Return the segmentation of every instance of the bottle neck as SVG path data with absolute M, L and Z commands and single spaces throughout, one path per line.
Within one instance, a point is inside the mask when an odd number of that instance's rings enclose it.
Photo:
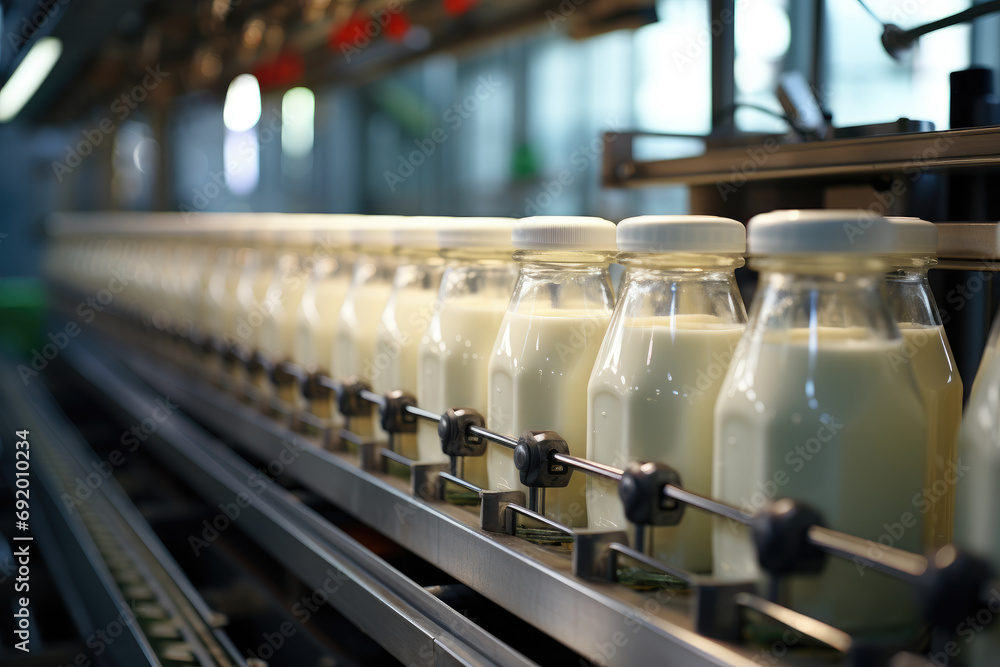
M 550 250 L 516 250 L 513 255 L 513 259 L 525 265 L 551 265 L 564 267 L 564 270 L 571 270 L 579 266 L 607 266 L 614 256 L 614 252 L 588 251 Z
M 616 261 L 629 269 L 670 270 L 693 273 L 700 272 L 732 271 L 744 265 L 745 261 L 742 256 L 730 254 L 690 253 L 646 253 L 622 252 L 617 255 Z
M 928 263 L 921 266 L 898 267 L 888 272 L 885 276 L 886 299 L 893 317 L 897 323 L 903 326 L 942 326 L 942 321 L 928 281 Z
M 540 314 L 549 311 L 576 311 L 593 315 L 609 316 L 614 306 L 614 296 L 608 271 L 608 264 L 604 256 L 587 253 L 560 253 L 559 259 L 567 261 L 552 261 L 551 255 L 543 255 L 540 259 L 533 251 L 529 257 L 520 256 L 521 265 L 516 286 L 509 307 L 509 311 L 530 314 Z
M 888 308 L 881 271 L 860 273 L 830 272 L 823 266 L 812 272 L 778 270 L 774 267 L 762 271 L 759 285 L 750 314 L 750 328 L 756 338 L 772 331 L 778 339 L 785 332 L 805 329 L 821 333 L 827 330 L 830 338 L 840 340 L 899 339 L 900 333 Z
M 513 249 L 507 248 L 450 248 L 442 250 L 442 256 L 449 260 L 453 265 L 492 264 L 510 264 L 513 260 Z
M 617 309 L 616 319 L 626 323 L 631 320 L 657 318 L 674 318 L 698 320 L 706 326 L 717 325 L 743 325 L 746 321 L 746 311 L 736 283 L 733 263 L 706 269 L 702 268 L 649 266 L 649 262 L 627 262 Z

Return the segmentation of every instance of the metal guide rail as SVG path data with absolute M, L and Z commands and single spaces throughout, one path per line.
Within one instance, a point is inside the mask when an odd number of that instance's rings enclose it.
M 327 593 L 327 603 L 348 617 L 357 627 L 406 665 L 496 665 L 526 667 L 536 664 L 478 626 L 320 516 L 271 479 L 272 471 L 256 469 L 179 415 L 159 425 L 155 435 L 146 441 L 147 450 L 214 506 L 240 502 L 240 515 L 232 522 L 305 583 Z M 128 372 L 82 342 L 67 351 L 67 359 L 94 388 L 96 397 L 127 422 L 148 414 L 158 396 Z M 289 458 L 277 455 L 272 461 L 283 466 Z
M 451 409 L 440 415 L 418 407 L 413 396 L 399 390 L 378 396 L 356 378 L 339 381 L 285 362 L 270 371 L 275 386 L 291 383 L 309 398 L 336 397 L 338 407 L 349 423 L 377 406 L 382 428 L 391 435 L 388 447 L 356 437 L 348 428 L 321 440 L 327 449 L 312 449 L 311 465 L 296 473 L 299 481 L 422 555 L 449 572 L 448 563 L 438 548 L 408 531 L 397 530 L 338 490 L 347 471 L 364 480 L 362 474 L 345 470 L 344 455 L 331 454 L 346 441 L 355 444 L 361 469 L 370 473 L 383 473 L 387 460 L 409 468 L 409 493 L 440 513 L 448 484 L 476 493 L 480 501 L 479 530 L 515 536 L 521 523 L 532 522 L 565 535 L 572 548 L 571 573 L 581 580 L 615 582 L 622 560 L 674 577 L 691 597 L 686 625 L 700 636 L 734 643 L 742 640 L 745 612 L 749 609 L 843 654 L 848 665 L 886 664 L 891 658 L 921 660 L 907 650 L 923 648 L 849 637 L 843 631 L 776 604 L 780 578 L 819 572 L 828 557 L 847 559 L 911 584 L 935 643 L 946 641 L 964 616 L 985 606 L 982 591 L 988 590 L 991 573 L 985 564 L 947 545 L 931 559 L 825 528 L 817 511 L 787 498 L 779 500 L 753 514 L 683 488 L 678 472 L 663 463 L 634 463 L 625 471 L 570 455 L 567 443 L 553 431 L 526 431 L 517 438 L 485 429 L 483 417 L 471 410 Z M 746 525 L 757 548 L 760 569 L 770 577 L 767 599 L 758 596 L 756 582 L 717 580 L 658 562 L 644 553 L 643 537 L 648 527 L 678 524 L 688 506 Z M 252 408 L 185 376 L 164 371 L 163 364 L 131 357 L 131 366 L 155 386 L 185 394 L 192 413 L 217 427 L 259 457 L 273 456 L 275 442 L 310 442 L 307 438 L 262 415 L 285 414 L 285 424 L 293 423 L 287 406 L 270 399 Z M 565 486 L 575 471 L 617 483 L 627 518 L 637 527 L 634 549 L 623 531 L 599 533 L 566 527 L 545 516 L 545 489 Z M 457 475 L 458 463 L 463 457 L 484 455 L 487 441 L 512 449 L 522 483 L 530 489 L 527 502 L 522 492 L 482 490 Z M 412 461 L 392 449 L 398 434 L 414 433 L 418 419 L 436 421 L 449 466 Z M 165 337 L 196 356 L 218 352 L 218 344 L 207 346 L 195 336 L 164 332 Z M 456 577 L 492 598 L 497 592 L 474 577 L 471 583 L 453 572 Z M 523 551 L 527 541 L 506 539 L 500 543 Z M 524 606 L 497 601 L 516 613 L 525 614 Z M 409 512 L 422 505 L 410 502 Z M 356 484 L 345 484 L 354 493 Z
M 70 612 L 81 636 L 88 638 L 87 646 L 107 653 L 122 665 L 191 665 L 236 667 L 248 665 L 221 629 L 228 619 L 209 608 L 112 477 L 104 479 L 83 498 L 78 490 L 82 480 L 95 473 L 88 465 L 84 450 L 49 397 L 36 390 L 25 390 L 12 367 L 0 367 L 0 401 L 29 433 L 32 440 L 31 470 L 39 492 L 30 496 L 44 511 L 32 513 L 31 531 L 36 534 L 46 559 L 56 564 L 50 569 L 68 600 Z

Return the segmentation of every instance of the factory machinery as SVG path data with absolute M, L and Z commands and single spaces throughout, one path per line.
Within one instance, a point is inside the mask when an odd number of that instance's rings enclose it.
M 262 363 L 191 330 L 160 326 L 111 302 L 86 326 L 60 332 L 32 365 L 5 360 L 2 376 L 4 479 L 14 489 L 21 477 L 31 477 L 28 526 L 5 515 L 7 560 L 15 565 L 26 547 L 32 554 L 31 603 L 23 624 L 41 662 L 11 664 L 306 665 L 381 664 L 432 665 L 762 665 L 949 665 L 965 622 L 986 624 L 994 575 L 984 563 L 949 546 L 925 557 L 828 529 L 816 511 L 785 498 L 752 513 L 689 491 L 669 462 L 636 463 L 622 470 L 569 455 L 568 444 L 552 431 L 505 434 L 487 430 L 482 414 L 456 406 L 441 415 L 422 409 L 406 391 L 376 394 L 359 378 L 332 378 L 286 362 L 267 370 L 275 384 L 295 385 L 305 398 L 332 398 L 345 419 L 343 427 L 289 412 L 280 402 L 225 389 L 210 369 Z M 856 637 L 776 603 L 782 581 L 816 572 L 830 559 L 844 559 L 908 582 L 926 629 L 918 639 Z M 645 555 L 642 542 L 647 527 L 677 524 L 693 511 L 748 525 L 770 585 L 719 580 L 679 570 Z M 632 545 L 626 533 L 564 527 L 544 515 L 546 488 L 563 487 L 574 474 L 617 482 L 628 520 L 639 527 Z M 511 449 L 528 493 L 482 490 L 461 477 L 463 458 L 483 455 L 488 442 Z M 450 464 L 429 464 L 407 459 L 392 446 L 398 435 L 415 432 L 420 419 L 435 422 Z M 68 283 L 51 285 L 55 321 L 71 320 L 88 297 Z M 374 406 L 389 442 L 358 437 L 350 426 Z M 30 463 L 14 463 L 14 449 L 31 451 Z M 773 630 L 750 638 L 749 623 Z M 532 529 L 543 528 L 548 540 L 531 539 Z

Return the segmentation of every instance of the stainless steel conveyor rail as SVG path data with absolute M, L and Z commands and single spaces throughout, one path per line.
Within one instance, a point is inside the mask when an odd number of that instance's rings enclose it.
M 102 479 L 86 497 L 80 497 L 73 486 L 92 473 L 92 454 L 47 393 L 37 382 L 25 386 L 8 360 L 0 358 L 0 422 L 6 422 L 5 438 L 17 430 L 27 430 L 30 444 L 31 512 L 29 541 L 36 537 L 54 578 L 66 597 L 75 625 L 92 650 L 98 645 L 121 665 L 197 664 L 206 667 L 249 667 L 223 630 L 227 618 L 211 610 L 112 476 Z M 155 636 L 146 635 L 143 625 L 155 622 L 162 630 Z

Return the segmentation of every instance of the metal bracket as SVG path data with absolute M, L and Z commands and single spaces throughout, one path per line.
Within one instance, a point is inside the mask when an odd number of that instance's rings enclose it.
M 447 469 L 447 465 L 440 464 L 414 463 L 410 468 L 410 491 L 412 496 L 427 500 L 442 500 L 444 496 L 443 480 L 439 480 L 438 473 L 443 472 Z
M 741 607 L 737 600 L 737 596 L 743 593 L 756 594 L 756 584 L 752 582 L 728 582 L 707 579 L 697 581 L 694 591 L 691 609 L 692 620 L 696 631 L 705 636 L 725 641 L 736 642 L 741 641 L 742 620 Z
M 385 472 L 385 461 L 381 454 L 382 444 L 373 441 L 357 442 L 358 463 L 359 467 L 367 472 Z
M 627 532 L 621 531 L 593 532 L 584 532 L 576 531 L 572 559 L 572 571 L 574 575 L 582 578 L 605 581 L 609 580 L 608 575 L 608 565 L 609 559 L 613 558 L 610 545 L 615 543 L 628 544 Z
M 525 505 L 525 496 L 524 491 L 517 491 L 483 491 L 481 495 L 480 520 L 480 526 L 482 530 L 495 533 L 506 533 L 506 522 L 505 518 L 507 505 L 512 504 Z

